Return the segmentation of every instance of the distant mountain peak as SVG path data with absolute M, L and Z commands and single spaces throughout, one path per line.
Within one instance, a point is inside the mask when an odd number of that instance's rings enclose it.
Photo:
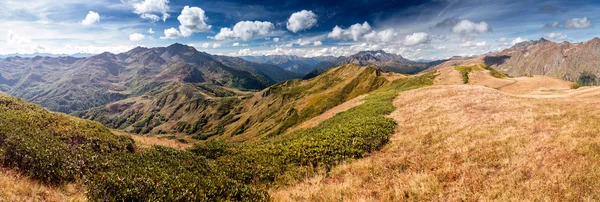
M 179 49 L 192 48 L 194 47 L 186 45 L 179 43 L 175 43 L 167 47 L 167 49 Z
M 381 50 L 373 50 L 369 51 L 361 51 L 356 54 L 375 54 L 373 55 L 380 54 L 388 54 L 385 51 Z

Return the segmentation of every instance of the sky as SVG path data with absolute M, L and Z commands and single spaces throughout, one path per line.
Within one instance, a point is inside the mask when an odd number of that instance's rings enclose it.
M 586 41 L 600 35 L 600 27 L 594 25 L 600 21 L 600 1 L 556 0 L 543 1 L 521 0 L 435 0 L 421 1 L 399 0 L 392 1 L 378 0 L 349 0 L 345 1 L 311 0 L 87 0 L 1 0 L 0 5 L 0 55 L 17 54 L 98 54 L 103 52 L 122 53 L 137 46 L 150 47 L 159 47 L 177 43 L 193 46 L 198 50 L 214 54 L 235 56 L 252 55 L 295 55 L 308 57 L 319 56 L 346 56 L 365 50 L 382 50 L 416 60 L 428 60 L 443 59 L 455 56 L 467 56 L 502 50 L 522 41 L 544 38 L 557 42 L 568 41 L 572 43 Z

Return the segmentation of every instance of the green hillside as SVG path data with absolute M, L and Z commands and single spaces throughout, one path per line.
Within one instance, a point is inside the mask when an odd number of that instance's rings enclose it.
M 395 126 L 394 121 L 384 116 L 394 109 L 390 102 L 401 91 L 431 84 L 436 76 L 431 73 L 417 78 L 397 80 L 367 97 L 365 103 L 346 112 L 341 113 L 313 128 L 299 131 L 267 141 L 240 143 L 227 143 L 220 141 L 209 141 L 198 145 L 186 151 L 180 151 L 163 147 L 155 147 L 143 150 L 136 149 L 130 138 L 114 135 L 98 123 L 49 112 L 40 107 L 3 94 L 0 97 L 0 141 L 1 155 L 3 166 L 12 168 L 45 182 L 58 184 L 82 180 L 86 187 L 88 197 L 93 200 L 158 201 L 260 201 L 269 199 L 265 188 L 277 185 L 283 185 L 331 168 L 344 160 L 361 157 L 386 143 Z M 369 88 L 353 88 L 346 93 L 351 97 L 359 90 L 376 90 Z M 376 73 L 375 69 L 365 68 L 360 74 Z

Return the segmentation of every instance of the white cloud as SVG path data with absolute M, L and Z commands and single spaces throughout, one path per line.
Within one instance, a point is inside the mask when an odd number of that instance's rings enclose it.
M 322 42 L 320 41 L 314 41 L 313 44 L 315 46 L 321 46 L 322 44 Z
M 349 28 L 347 29 L 343 29 L 338 26 L 335 26 L 332 31 L 328 34 L 327 38 L 340 39 L 352 38 L 354 41 L 358 41 L 359 38 L 368 33 L 371 31 L 371 27 L 366 21 L 362 24 L 358 23 L 353 25 Z
M 288 30 L 293 32 L 295 33 L 299 31 L 309 29 L 313 27 L 317 24 L 317 15 L 311 11 L 303 10 L 292 14 L 288 20 L 286 26 Z
M 497 40 L 497 42 L 499 42 L 503 43 L 507 41 L 509 39 L 507 37 L 503 37 Z
M 202 46 L 204 48 L 209 48 L 210 44 L 211 43 L 203 43 Z
M 336 25 L 333 29 L 332 32 L 331 31 L 328 35 L 328 38 L 339 39 L 341 39 L 344 33 L 344 29 L 343 29 Z
M 404 47 L 400 44 L 389 44 L 385 45 L 365 43 L 358 44 L 347 46 L 318 47 L 311 46 L 310 48 L 298 48 L 280 47 L 264 49 L 250 49 L 248 48 L 229 53 L 228 55 L 236 56 L 251 55 L 295 55 L 304 57 L 327 56 L 346 56 L 354 54 L 360 51 L 371 50 L 383 50 L 386 52 L 394 54 L 398 54 L 411 59 L 418 59 L 423 50 L 419 48 L 409 47 Z
M 146 13 L 140 15 L 140 18 L 151 21 L 151 22 L 155 22 L 161 19 L 158 15 Z
M 274 43 L 275 42 L 279 42 L 280 38 L 274 37 L 276 38 L 273 38 Z
M 581 29 L 590 28 L 594 26 L 590 20 L 586 17 L 582 18 L 576 18 L 568 19 L 565 25 L 565 28 L 570 29 Z
M 164 35 L 166 36 L 161 36 L 160 39 L 176 39 L 182 37 L 181 33 L 176 29 L 174 28 L 164 29 Z
M 242 44 L 238 42 L 234 43 L 231 45 L 234 47 L 238 47 L 242 46 L 243 47 L 248 46 L 248 44 Z
M 513 45 L 526 41 L 528 41 L 528 39 L 519 37 L 515 38 L 511 43 L 511 45 Z
M 568 36 L 564 34 L 560 33 L 550 33 L 546 35 L 549 39 L 554 40 L 563 41 L 561 40 L 566 40 Z
M 449 49 L 445 46 L 435 46 L 434 49 L 439 50 L 447 50 Z
M 214 48 L 218 48 L 222 47 L 222 45 L 217 43 L 214 43 L 212 47 Z
M 34 50 L 35 53 L 51 53 L 51 50 L 46 47 L 46 46 L 39 44 L 38 44 Z
M 480 34 L 487 33 L 492 30 L 491 29 L 489 25 L 484 21 L 478 22 L 480 23 L 475 23 L 468 20 L 462 20 L 452 28 L 453 33 L 464 34 Z
M 11 45 L 18 44 L 28 43 L 32 41 L 31 40 L 24 38 L 16 34 L 11 30 L 10 29 L 7 33 L 7 43 Z
M 414 46 L 420 44 L 425 44 L 430 42 L 431 40 L 427 33 L 422 32 L 418 32 L 406 36 L 403 42 L 404 45 L 409 46 Z
M 154 14 L 157 13 L 162 14 L 162 20 L 165 21 L 169 16 L 168 12 L 169 8 L 168 4 L 169 0 L 145 0 L 141 1 L 137 1 L 137 2 L 133 4 L 134 8 L 134 13 L 139 14 L 141 18 L 151 20 L 149 21 L 155 22 L 159 20 L 160 18 L 156 15 Z
M 192 7 L 186 6 L 182 9 L 181 13 L 177 18 L 180 23 L 179 30 L 174 28 L 170 28 L 165 30 L 165 36 L 159 38 L 164 39 L 174 39 L 182 37 L 188 37 L 197 32 L 202 32 L 210 30 L 212 26 L 206 23 L 207 18 L 205 14 L 204 10 L 198 7 Z
M 482 42 L 473 43 L 472 41 L 468 41 L 466 42 L 465 42 L 459 45 L 460 47 L 473 48 L 482 48 L 487 46 L 487 42 L 485 41 L 480 41 Z
M 136 33 L 129 35 L 129 40 L 132 41 L 140 41 L 144 39 L 146 37 L 142 34 Z
M 211 29 L 211 25 L 208 25 L 206 22 L 208 18 L 206 16 L 204 10 L 198 7 L 191 7 L 185 6 L 181 13 L 177 18 L 181 25 L 179 26 L 180 32 L 183 36 L 187 37 L 191 36 L 194 32 L 202 32 L 207 31 Z
M 390 42 L 398 35 L 395 31 L 395 30 L 390 28 L 382 31 L 373 31 L 369 33 L 364 35 L 365 39 L 367 39 L 367 41 L 384 42 Z
M 147 32 L 150 34 L 154 34 L 155 33 L 151 27 Z
M 271 22 L 265 21 L 264 22 L 258 21 L 239 21 L 232 29 L 228 28 L 221 28 L 220 32 L 213 38 L 217 40 L 237 39 L 241 39 L 245 41 L 249 40 L 257 36 L 265 36 L 271 34 L 275 28 Z
M 83 24 L 81 25 L 88 26 L 100 21 L 100 15 L 97 13 L 93 11 L 89 11 L 89 12 L 84 20 L 79 23 Z

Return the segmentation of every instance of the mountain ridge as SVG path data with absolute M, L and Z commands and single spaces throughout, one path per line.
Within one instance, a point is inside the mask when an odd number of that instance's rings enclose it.
M 166 47 L 149 48 L 137 47 L 123 53 L 117 54 L 106 52 L 86 58 L 62 57 L 56 58 L 39 56 L 31 58 L 13 57 L 0 59 L 0 89 L 14 95 L 56 111 L 69 113 L 103 105 L 114 101 L 123 99 L 135 93 L 139 94 L 157 87 L 162 82 L 204 82 L 219 86 L 235 88 L 243 90 L 259 90 L 281 81 L 301 77 L 301 75 L 284 70 L 276 66 L 254 63 L 223 56 L 216 56 L 201 52 L 192 47 L 177 43 Z M 186 71 L 174 71 L 169 74 L 161 72 L 169 69 L 172 65 L 188 64 L 194 66 Z M 170 75 L 174 77 L 189 78 L 181 80 L 172 80 L 163 76 Z M 171 73 L 189 74 L 176 76 Z M 160 79 L 154 76 L 161 75 Z

